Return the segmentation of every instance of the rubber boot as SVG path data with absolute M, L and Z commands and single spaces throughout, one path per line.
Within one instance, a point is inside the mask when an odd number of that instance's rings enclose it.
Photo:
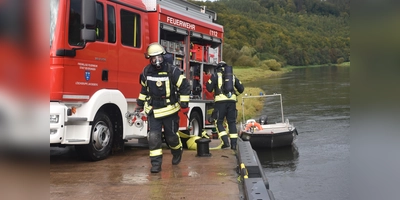
M 223 141 L 223 145 L 222 145 L 221 149 L 226 149 L 230 147 L 228 137 L 228 135 L 223 135 L 225 136 L 221 136 L 221 140 Z
M 151 162 L 152 166 L 150 170 L 151 172 L 152 173 L 157 173 L 161 171 L 162 160 L 162 156 L 163 155 L 159 156 L 150 157 Z
M 231 149 L 236 150 L 237 144 L 237 138 L 232 138 L 230 139 L 231 143 Z
M 172 149 L 171 150 L 171 154 L 173 155 L 172 162 L 173 165 L 178 165 L 180 162 L 182 157 L 183 151 L 182 146 L 181 148 L 176 150 Z

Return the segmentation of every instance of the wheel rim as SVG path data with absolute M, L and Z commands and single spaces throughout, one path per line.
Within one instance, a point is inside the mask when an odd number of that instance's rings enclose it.
M 102 121 L 96 123 L 93 129 L 92 136 L 92 144 L 94 148 L 98 151 L 100 151 L 104 149 L 109 144 L 111 135 L 110 131 L 106 123 Z
M 191 122 L 191 126 L 190 135 L 200 136 L 199 135 L 199 128 L 200 124 L 199 123 L 196 119 L 193 119 Z

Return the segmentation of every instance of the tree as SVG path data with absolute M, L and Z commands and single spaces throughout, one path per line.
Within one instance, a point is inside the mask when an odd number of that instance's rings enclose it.
M 343 57 L 346 62 L 350 59 L 350 23 L 349 0 L 328 0 L 324 1 L 316 0 L 219 0 L 212 2 L 192 2 L 197 4 L 204 5 L 218 13 L 218 19 L 216 22 L 224 26 L 224 59 L 233 63 L 237 61 L 242 65 L 250 66 L 255 62 L 260 65 L 255 56 L 260 60 L 267 60 L 274 59 L 281 64 L 302 65 L 336 63 L 338 58 Z M 248 57 L 242 57 L 244 53 Z M 251 51 L 245 48 L 251 48 Z

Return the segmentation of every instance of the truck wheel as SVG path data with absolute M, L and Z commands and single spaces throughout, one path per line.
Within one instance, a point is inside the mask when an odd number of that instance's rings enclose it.
M 111 150 L 112 145 L 112 141 L 114 132 L 111 121 L 107 115 L 103 112 L 99 112 L 94 119 L 90 135 L 90 139 L 89 144 L 85 145 L 75 145 L 76 149 L 80 156 L 87 160 L 96 161 L 104 159 L 108 156 Z
M 201 136 L 203 128 L 203 126 L 201 118 L 198 112 L 193 112 L 192 114 L 191 112 L 190 119 L 189 123 L 191 127 L 191 128 L 189 132 L 189 135 Z

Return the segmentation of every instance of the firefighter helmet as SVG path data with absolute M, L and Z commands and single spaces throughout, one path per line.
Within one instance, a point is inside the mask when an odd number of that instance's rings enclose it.
M 158 43 L 152 43 L 148 46 L 147 51 L 145 57 L 149 59 L 150 59 L 150 63 L 158 68 L 162 67 L 161 66 L 161 64 L 164 60 L 163 56 L 166 52 L 163 46 L 162 46 Z
M 224 61 L 220 61 L 217 65 L 216 70 L 219 71 L 223 71 L 225 66 L 227 65 Z
M 164 55 L 166 52 L 163 46 L 162 47 L 159 43 L 155 42 L 157 43 L 151 43 L 148 47 L 146 53 L 146 58 L 151 58 L 149 57 L 160 55 Z

